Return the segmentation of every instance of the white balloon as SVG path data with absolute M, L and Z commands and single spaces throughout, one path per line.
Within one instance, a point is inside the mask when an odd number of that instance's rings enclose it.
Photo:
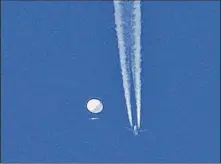
M 97 99 L 92 99 L 90 100 L 89 100 L 87 104 L 87 108 L 90 112 L 95 113 L 100 113 L 103 109 L 103 105 L 101 101 Z

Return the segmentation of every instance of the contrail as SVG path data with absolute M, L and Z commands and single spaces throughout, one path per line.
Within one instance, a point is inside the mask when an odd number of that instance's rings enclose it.
M 115 18 L 116 29 L 118 41 L 118 46 L 120 58 L 121 70 L 123 82 L 124 92 L 127 109 L 127 111 L 129 122 L 131 127 L 133 126 L 132 119 L 132 113 L 130 99 L 131 99 L 130 90 L 130 73 L 129 69 L 128 58 L 126 54 L 126 50 L 124 36 L 124 28 L 123 13 L 121 1 L 116 1 L 114 0 Z
M 134 88 L 136 104 L 137 120 L 137 127 L 140 128 L 141 122 L 141 40 L 140 42 L 141 34 L 141 9 L 140 0 L 134 1 L 114 1 L 115 15 L 115 21 L 118 40 L 118 45 L 120 57 L 121 69 L 123 80 L 123 84 L 128 115 L 129 121 L 131 126 L 133 126 L 132 121 L 132 114 L 131 105 L 130 98 L 131 100 L 130 88 L 131 84 L 130 75 L 130 66 L 132 71 L 132 76 L 134 84 Z
M 136 105 L 137 113 L 137 124 L 138 128 L 140 128 L 141 120 L 141 43 L 140 39 L 141 33 L 141 16 L 140 1 L 137 0 L 133 2 L 132 24 L 133 34 L 132 59 L 131 63 L 132 67 L 132 72 L 134 84 L 135 92 Z

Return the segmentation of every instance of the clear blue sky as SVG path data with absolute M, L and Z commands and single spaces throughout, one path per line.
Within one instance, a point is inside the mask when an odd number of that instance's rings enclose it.
M 2 22 L 2 162 L 219 162 L 220 144 L 220 80 L 220 31 L 219 2 L 142 2 L 142 128 L 149 130 L 136 137 L 124 128 L 129 126 L 124 99 L 114 20 L 114 10 L 112 2 L 71 2 L 3 2 Z M 104 109 L 100 116 L 100 120 L 89 121 L 90 116 L 85 107 L 87 100 L 94 97 L 100 98 L 104 105 Z

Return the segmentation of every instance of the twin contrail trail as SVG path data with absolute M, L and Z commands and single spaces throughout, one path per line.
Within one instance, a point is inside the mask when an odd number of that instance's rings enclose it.
M 132 72 L 132 77 L 134 85 L 135 97 L 136 102 L 137 120 L 137 127 L 140 128 L 141 116 L 141 43 L 140 39 L 141 33 L 141 16 L 140 1 L 136 0 L 137 1 L 116 1 L 114 0 L 115 18 L 116 30 L 117 34 L 119 54 L 120 58 L 121 68 L 123 83 L 124 90 L 128 117 L 131 128 L 133 125 L 132 121 L 131 96 L 131 80 L 130 75 Z M 131 71 L 130 70 L 131 67 Z

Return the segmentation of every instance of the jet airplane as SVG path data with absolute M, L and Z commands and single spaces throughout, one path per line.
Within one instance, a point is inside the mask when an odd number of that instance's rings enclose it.
M 132 131 L 135 136 L 139 135 L 140 132 L 145 132 L 146 130 L 147 129 L 143 130 L 139 130 L 136 124 L 135 126 L 134 124 L 133 128 L 126 128 L 130 131 Z

